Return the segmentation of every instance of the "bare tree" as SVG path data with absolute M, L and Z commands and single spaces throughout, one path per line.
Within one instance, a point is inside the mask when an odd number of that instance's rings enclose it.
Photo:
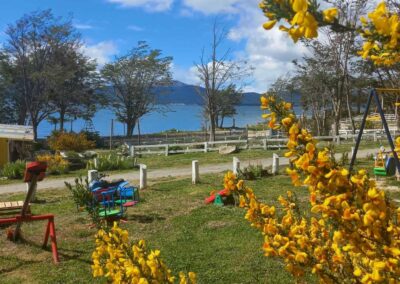
M 238 86 L 243 83 L 245 78 L 251 74 L 252 68 L 248 66 L 247 61 L 236 61 L 231 59 L 231 50 L 227 49 L 220 54 L 220 50 L 227 35 L 227 30 L 219 28 L 216 20 L 215 19 L 212 30 L 212 38 L 210 52 L 209 56 L 206 56 L 204 47 L 200 58 L 200 62 L 196 64 L 198 74 L 201 84 L 204 89 L 202 92 L 199 88 L 199 95 L 204 99 L 204 113 L 208 114 L 208 118 L 210 125 L 210 132 L 209 141 L 215 141 L 215 135 L 217 126 L 220 100 L 218 98 L 223 92 L 223 90 L 234 84 Z M 236 91 L 241 90 L 239 86 Z

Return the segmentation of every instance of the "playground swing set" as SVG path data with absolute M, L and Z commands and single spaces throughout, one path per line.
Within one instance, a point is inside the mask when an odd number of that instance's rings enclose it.
M 389 89 L 377 88 L 371 90 L 363 117 L 353 153 L 348 171 L 352 172 L 355 162 L 357 153 L 365 127 L 366 123 L 368 119 L 368 113 L 373 99 L 375 99 L 377 110 L 384 128 L 391 151 L 386 152 L 382 146 L 378 153 L 375 160 L 374 173 L 377 176 L 391 176 L 395 175 L 396 169 L 400 174 L 400 164 L 398 156 L 395 150 L 395 146 L 391 135 L 381 102 L 379 95 L 386 94 L 400 94 L 400 89 Z M 399 105 L 396 103 L 396 107 Z
M 59 257 L 57 248 L 55 224 L 54 221 L 54 214 L 32 215 L 30 211 L 30 203 L 35 193 L 38 181 L 42 181 L 44 179 L 47 166 L 46 163 L 36 162 L 31 162 L 26 165 L 24 177 L 24 182 L 27 182 L 29 186 L 24 202 L 19 201 L 17 202 L 4 202 L 1 208 L 2 212 L 7 211 L 13 211 L 17 209 L 21 209 L 20 214 L 13 217 L 0 218 L 0 226 L 3 225 L 16 224 L 15 229 L 7 231 L 7 237 L 14 242 L 21 238 L 21 227 L 24 222 L 43 221 L 47 220 L 47 224 L 45 234 L 43 245 L 43 248 L 46 248 L 50 236 L 53 259 L 54 263 L 59 263 Z

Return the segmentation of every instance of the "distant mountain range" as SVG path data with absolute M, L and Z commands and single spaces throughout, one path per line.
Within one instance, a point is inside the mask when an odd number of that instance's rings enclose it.
M 156 98 L 156 104 L 174 104 L 197 105 L 203 105 L 203 98 L 199 95 L 199 92 L 203 92 L 206 90 L 201 87 L 188 84 L 178 81 L 174 81 L 170 86 L 158 87 L 155 88 Z M 244 92 L 242 98 L 240 105 L 251 106 L 260 106 L 260 98 L 261 94 L 254 92 Z M 300 105 L 300 94 L 296 93 L 290 98 L 283 98 L 290 102 L 293 99 L 295 107 Z M 108 96 L 112 97 L 112 93 L 113 91 L 112 87 L 108 87 Z
M 174 81 L 173 84 L 167 87 L 158 87 L 156 91 L 157 95 L 157 103 L 162 104 L 193 104 L 202 105 L 204 101 L 198 93 L 199 92 L 204 92 L 204 88 L 196 86 L 183 83 L 179 81 Z M 244 94 L 240 105 L 260 105 L 260 94 L 253 92 L 249 92 Z

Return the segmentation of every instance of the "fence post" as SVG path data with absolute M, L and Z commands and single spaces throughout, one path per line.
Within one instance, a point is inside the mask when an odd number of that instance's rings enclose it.
M 262 142 L 263 140 L 263 149 L 266 150 L 267 150 L 267 139 L 263 139 Z
M 130 148 L 130 157 L 134 157 L 135 155 L 135 150 L 134 145 L 131 145 Z
M 279 156 L 277 154 L 273 153 L 272 168 L 272 174 L 274 174 L 275 175 L 279 173 Z
M 208 151 L 208 142 L 204 142 L 204 153 L 207 153 Z
M 94 168 L 97 169 L 98 169 L 98 158 L 94 158 Z
M 140 189 L 143 189 L 147 187 L 147 166 L 143 164 L 140 164 Z
M 192 163 L 192 184 L 197 184 L 199 181 L 199 167 L 198 160 L 193 160 Z
M 233 157 L 233 172 L 236 176 L 237 175 L 240 169 L 240 161 L 237 157 Z
M 355 149 L 354 147 L 351 147 L 351 157 L 353 157 Z
M 169 146 L 170 145 L 166 144 L 165 149 L 165 156 L 168 156 L 169 152 Z
M 93 180 L 97 180 L 98 178 L 98 171 L 96 170 L 89 170 L 88 173 L 88 181 L 90 184 Z
M 340 143 L 340 135 L 338 135 L 334 138 L 336 138 L 336 144 L 339 145 L 340 145 L 341 141 Z
M 378 141 L 377 140 L 377 134 L 378 133 L 374 132 L 373 135 L 374 142 Z

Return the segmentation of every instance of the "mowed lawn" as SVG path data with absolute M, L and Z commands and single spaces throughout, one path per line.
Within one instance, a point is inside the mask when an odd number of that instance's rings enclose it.
M 164 260 L 174 273 L 181 271 L 192 271 L 197 272 L 199 283 L 294 283 L 292 277 L 286 272 L 282 263 L 276 259 L 264 257 L 262 249 L 263 238 L 260 232 L 251 227 L 244 218 L 245 210 L 234 207 L 221 207 L 204 204 L 204 199 L 211 190 L 222 188 L 223 174 L 203 175 L 199 185 L 192 185 L 190 179 L 164 179 L 141 192 L 141 202 L 135 207 L 128 209 L 127 216 L 128 222 L 120 225 L 128 230 L 132 241 L 143 239 L 147 240 L 148 246 L 153 249 L 160 249 Z M 85 212 L 78 213 L 67 189 L 39 191 L 38 197 L 42 202 L 32 205 L 33 214 L 51 213 L 55 214 L 59 251 L 62 263 L 53 265 L 51 251 L 41 249 L 45 226 L 44 222 L 23 224 L 24 242 L 15 244 L 6 239 L 6 228 L 0 228 L 0 283 L 107 283 L 104 279 L 93 279 L 91 275 L 91 254 L 94 248 L 94 235 L 97 231 L 90 227 L 90 222 Z M 289 177 L 282 175 L 246 182 L 251 186 L 262 201 L 279 207 L 278 197 L 292 189 L 298 195 L 300 210 L 309 217 L 308 192 L 305 187 L 292 188 Z M 0 201 L 24 199 L 24 194 L 0 194 Z M 373 160 L 359 160 L 356 166 L 366 168 L 372 173 Z M 387 193 L 395 199 L 400 199 L 400 191 L 396 190 Z M 316 283 L 315 278 L 309 275 L 305 278 L 304 283 Z M 399 183 L 390 178 L 388 184 L 396 187 Z
M 262 247 L 263 238 L 260 232 L 251 227 L 244 217 L 245 212 L 241 208 L 204 205 L 204 199 L 212 189 L 221 189 L 223 174 L 204 176 L 200 185 L 192 185 L 189 179 L 160 182 L 141 192 L 141 201 L 139 205 L 128 209 L 128 222 L 120 225 L 129 231 L 131 241 L 145 239 L 151 249 L 160 249 L 164 260 L 175 273 L 181 271 L 192 271 L 197 272 L 199 283 L 293 283 L 290 276 L 279 261 L 263 256 Z M 86 214 L 77 212 L 67 189 L 42 191 L 37 194 L 42 203 L 32 205 L 32 210 L 34 214 L 51 213 L 56 215 L 56 225 L 59 251 L 62 263 L 53 265 L 51 251 L 41 249 L 45 226 L 44 222 L 23 224 L 24 242 L 15 244 L 6 239 L 6 228 L 0 228 L 0 283 L 104 283 L 104 280 L 94 280 L 91 276 L 91 254 L 94 247 L 94 235 L 96 230 L 89 227 L 89 221 Z M 285 176 L 276 176 L 248 183 L 265 202 L 278 205 L 276 198 L 291 188 L 289 179 Z M 10 195 L 0 195 L 0 200 L 23 200 L 23 194 L 12 194 Z M 300 200 L 306 204 L 308 198 L 306 188 L 298 188 Z

